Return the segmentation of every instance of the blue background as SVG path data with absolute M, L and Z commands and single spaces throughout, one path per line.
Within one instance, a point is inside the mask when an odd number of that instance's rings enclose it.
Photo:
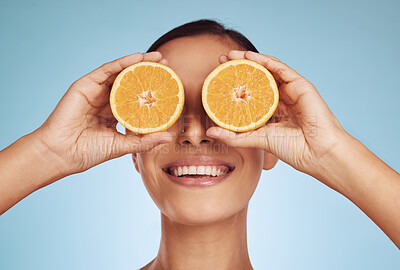
M 0 149 L 4 148 L 22 136 L 34 130 L 43 123 L 72 82 L 104 63 L 138 51 L 144 52 L 160 36 L 171 29 L 186 22 L 203 18 L 216 19 L 242 32 L 253 42 L 260 52 L 278 57 L 312 82 L 347 131 L 362 142 L 396 171 L 400 170 L 399 155 L 399 102 L 400 44 L 399 1 L 181 1 L 2 1 L 0 5 L 0 44 L 1 116 Z M 107 162 L 80 174 L 67 177 L 29 196 L 0 217 L 0 269 L 66 269 L 137 269 L 151 261 L 157 254 L 160 237 L 160 220 L 158 208 L 153 203 L 132 163 L 129 155 Z M 250 258 L 255 269 L 330 269 L 400 269 L 400 252 L 388 238 L 369 218 L 347 199 L 309 176 L 296 171 L 280 161 L 274 170 L 263 173 L 259 186 L 250 203 L 248 221 L 248 241 Z

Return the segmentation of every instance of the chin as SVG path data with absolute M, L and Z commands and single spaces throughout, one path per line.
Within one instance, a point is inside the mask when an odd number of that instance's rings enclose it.
M 164 215 L 171 221 L 186 225 L 205 225 L 219 222 L 234 216 L 246 208 L 256 188 L 259 178 L 256 176 L 252 182 L 249 178 L 245 180 L 237 175 L 233 175 L 221 183 L 208 187 L 197 187 L 197 188 L 182 186 L 173 182 L 165 181 L 156 185 L 151 185 L 151 181 L 143 179 L 146 187 L 157 206 Z M 154 189 L 157 185 L 160 189 L 158 190 Z
M 164 207 L 164 209 L 160 209 L 163 214 L 171 221 L 185 225 L 207 225 L 220 222 L 233 216 L 240 212 L 240 211 L 247 206 L 247 202 L 239 207 L 238 205 L 226 203 L 225 205 L 219 204 L 215 204 L 212 202 L 202 202 L 194 204 L 194 203 L 187 203 L 186 205 L 174 203 L 170 204 L 169 207 Z

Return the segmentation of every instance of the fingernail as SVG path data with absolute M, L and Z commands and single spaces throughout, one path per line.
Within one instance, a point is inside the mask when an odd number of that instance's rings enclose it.
M 149 52 L 149 54 L 160 54 L 161 56 L 161 52 L 157 51 L 152 51 L 154 52 Z
M 212 130 L 208 130 L 206 133 L 207 136 L 212 137 L 217 137 L 217 134 L 215 129 L 210 129 Z
M 169 62 L 165 59 L 163 59 L 159 61 L 160 64 L 167 65 L 168 63 Z

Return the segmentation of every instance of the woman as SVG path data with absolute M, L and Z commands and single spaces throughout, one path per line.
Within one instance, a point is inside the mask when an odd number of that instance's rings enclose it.
M 136 53 L 105 64 L 74 82 L 44 124 L 33 132 L 21 138 L 0 153 L 0 214 L 4 212 L 27 195 L 68 175 L 81 172 L 107 160 L 131 153 L 135 167 L 141 175 L 148 192 L 161 211 L 162 237 L 157 257 L 141 269 L 252 269 L 247 250 L 246 219 L 248 203 L 258 183 L 262 168 L 268 170 L 273 168 L 279 159 L 289 164 L 296 169 L 312 176 L 347 197 L 371 218 L 400 249 L 400 176 L 342 128 L 313 85 L 295 71 L 274 57 L 260 54 L 250 42 L 238 32 L 227 30 L 215 21 L 200 20 L 175 28 L 156 41 L 146 53 Z M 201 102 L 201 90 L 204 79 L 216 66 L 228 60 L 246 58 L 260 63 L 271 71 L 278 83 L 281 99 L 272 121 L 254 131 L 237 134 L 215 126 L 204 111 Z M 154 61 L 170 66 L 182 80 L 185 90 L 185 108 L 179 120 L 168 131 L 145 135 L 138 135 L 127 131 L 125 136 L 116 131 L 117 122 L 112 115 L 108 102 L 110 87 L 118 73 L 128 66 L 141 61 Z M 207 183 L 199 181 L 200 175 L 175 177 L 174 172 L 188 165 L 204 166 L 203 170 L 219 168 L 220 174 Z

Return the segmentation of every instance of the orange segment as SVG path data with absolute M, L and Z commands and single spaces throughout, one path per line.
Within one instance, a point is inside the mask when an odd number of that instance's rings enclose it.
M 204 109 L 210 118 L 218 125 L 222 127 L 233 131 L 240 132 L 248 131 L 259 127 L 266 123 L 275 111 L 279 100 L 279 92 L 275 80 L 269 71 L 261 65 L 253 61 L 245 59 L 236 59 L 221 64 L 208 75 L 204 82 L 202 90 L 202 101 Z
M 128 129 L 134 132 L 143 134 L 156 132 L 166 130 L 175 123 L 182 111 L 184 103 L 184 91 L 182 82 L 174 71 L 170 68 L 164 65 L 153 62 L 139 62 L 124 69 L 116 78 L 112 87 L 110 95 L 110 107 L 115 118 L 124 126 Z

